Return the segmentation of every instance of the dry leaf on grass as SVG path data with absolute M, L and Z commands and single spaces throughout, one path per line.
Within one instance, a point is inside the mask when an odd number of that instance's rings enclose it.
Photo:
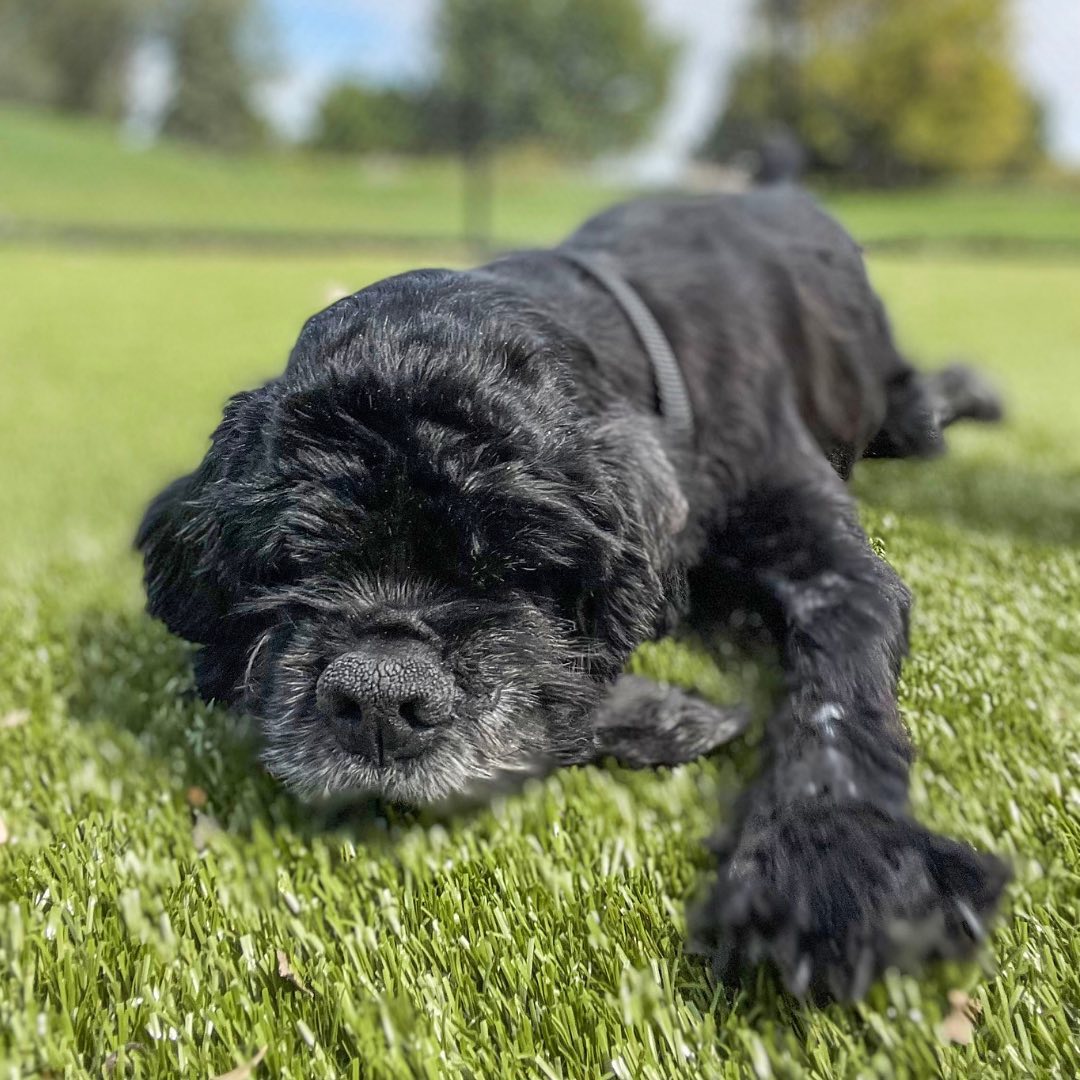
M 950 1011 L 939 1026 L 938 1032 L 943 1041 L 963 1045 L 967 1045 L 972 1041 L 975 1023 L 981 1011 L 981 1004 L 959 988 L 948 992 Z
M 200 787 L 194 785 L 187 788 L 185 794 L 185 799 L 189 806 L 195 809 L 202 810 L 207 804 L 208 800 L 208 796 L 205 790 Z
M 106 1074 L 111 1075 L 115 1072 L 116 1067 L 118 1063 L 120 1051 L 114 1051 L 105 1058 L 102 1067 Z M 128 1059 L 133 1054 L 145 1052 L 147 1048 L 144 1044 L 137 1042 L 129 1042 L 124 1045 L 123 1050 L 124 1054 Z
M 276 953 L 278 975 L 299 991 L 310 997 L 315 997 L 314 993 L 304 982 L 291 966 L 286 953 L 279 948 Z
M 263 1059 L 267 1051 L 267 1047 L 263 1045 L 252 1059 L 237 1066 L 233 1069 L 216 1077 L 215 1080 L 246 1080 L 253 1075 L 254 1071 Z
M 16 709 L 10 711 L 0 718 L 0 729 L 11 729 L 19 727 L 26 723 L 29 718 L 30 714 L 28 709 Z

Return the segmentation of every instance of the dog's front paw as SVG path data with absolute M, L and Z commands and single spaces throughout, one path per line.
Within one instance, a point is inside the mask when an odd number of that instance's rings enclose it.
M 772 962 L 790 993 L 848 1000 L 861 998 L 872 981 L 891 965 L 911 970 L 929 959 L 964 956 L 984 937 L 987 920 L 991 917 L 1010 873 L 999 859 L 933 833 L 906 817 L 895 817 L 867 803 L 846 803 L 821 800 L 782 805 L 766 815 L 751 815 L 736 836 L 722 849 L 719 878 L 697 915 L 695 937 L 721 977 L 729 980 L 761 962 Z
M 695 760 L 729 742 L 744 731 L 750 720 L 749 710 L 739 706 L 718 707 L 677 688 L 632 675 L 622 675 L 593 715 L 595 749 L 599 757 L 612 756 L 624 765 L 635 768 L 681 764 Z

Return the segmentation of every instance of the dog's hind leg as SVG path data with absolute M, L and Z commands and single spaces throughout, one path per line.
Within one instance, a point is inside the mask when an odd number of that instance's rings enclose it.
M 1000 860 L 928 831 L 910 817 L 907 800 L 912 749 L 897 707 L 896 682 L 907 644 L 909 592 L 891 568 L 876 556 L 858 523 L 854 505 L 839 479 L 805 441 L 792 440 L 774 456 L 743 503 L 734 507 L 720 541 L 724 553 L 767 588 L 780 612 L 782 662 L 788 687 L 768 725 L 763 772 L 743 796 L 732 829 L 719 843 L 720 877 L 697 917 L 697 937 L 725 976 L 764 960 L 774 963 L 790 991 L 800 996 L 809 990 L 841 998 L 859 997 L 887 965 L 913 966 L 931 957 L 961 955 L 979 939 L 1009 875 Z
M 1004 413 L 1001 397 L 988 379 L 975 369 L 963 363 L 954 363 L 938 371 L 923 373 L 906 366 L 886 386 L 887 412 L 881 427 L 862 455 L 871 458 L 934 457 L 945 450 L 943 430 L 960 419 L 989 423 L 999 421 Z
M 740 706 L 718 707 L 677 688 L 632 675 L 623 675 L 617 681 L 592 715 L 597 759 L 613 757 L 621 764 L 636 768 L 680 764 L 692 761 L 731 741 L 745 730 L 750 718 L 749 711 Z
M 1000 394 L 989 380 L 975 368 L 960 362 L 956 362 L 940 370 L 922 375 L 939 424 L 944 428 L 959 420 L 970 420 L 989 423 L 1000 421 L 1005 413 Z

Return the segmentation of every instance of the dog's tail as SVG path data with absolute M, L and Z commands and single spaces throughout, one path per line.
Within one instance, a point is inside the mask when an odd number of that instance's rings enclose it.
M 778 127 L 764 133 L 757 147 L 757 162 L 754 174 L 754 182 L 758 185 L 770 185 L 786 183 L 798 183 L 806 171 L 807 155 L 805 147 L 793 131 L 786 127 Z

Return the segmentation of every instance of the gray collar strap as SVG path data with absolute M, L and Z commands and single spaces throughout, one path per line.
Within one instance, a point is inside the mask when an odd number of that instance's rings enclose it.
M 585 253 L 562 248 L 557 250 L 558 255 L 579 267 L 605 288 L 626 315 L 649 359 L 652 369 L 659 410 L 669 431 L 677 438 L 689 444 L 694 434 L 694 420 L 687 387 L 671 344 L 653 313 L 638 293 L 619 272 L 613 260 L 604 252 Z

